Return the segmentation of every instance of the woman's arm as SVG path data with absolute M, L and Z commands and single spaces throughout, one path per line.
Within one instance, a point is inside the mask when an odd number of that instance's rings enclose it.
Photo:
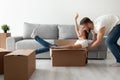
M 79 31 L 77 19 L 78 19 L 79 15 L 77 14 L 75 17 L 75 30 L 77 34 L 77 35 L 79 39 Z

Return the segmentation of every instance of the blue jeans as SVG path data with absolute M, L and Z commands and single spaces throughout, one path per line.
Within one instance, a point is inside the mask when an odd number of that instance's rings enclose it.
M 118 25 L 116 25 L 109 34 L 105 42 L 108 47 L 111 51 L 116 59 L 116 62 L 120 63 L 120 45 L 117 44 L 117 42 L 120 36 L 120 24 Z
M 53 46 L 57 46 L 57 44 L 52 44 L 47 42 L 41 38 L 37 36 L 35 36 L 35 40 L 40 44 L 45 47 L 41 48 L 40 48 L 36 50 L 36 54 L 38 54 L 49 51 L 50 47 Z

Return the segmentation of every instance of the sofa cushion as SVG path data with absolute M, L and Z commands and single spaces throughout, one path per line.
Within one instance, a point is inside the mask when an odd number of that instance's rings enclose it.
M 16 44 L 16 49 L 36 49 L 44 47 L 43 46 L 33 39 L 24 39 L 26 40 L 21 40 L 17 42 L 16 42 L 15 46 Z M 50 40 L 46 39 L 45 41 L 46 41 L 53 44 L 54 42 L 54 40 Z
M 57 39 L 58 37 L 58 30 L 57 25 L 46 25 L 40 24 L 40 26 L 35 28 L 33 31 L 35 31 L 32 33 L 38 34 L 36 35 L 44 39 Z
M 31 34 L 34 28 L 40 26 L 39 24 L 33 24 L 25 22 L 24 23 L 23 36 L 23 38 L 30 39 L 31 38 Z
M 59 39 L 77 39 L 77 35 L 75 31 L 74 25 L 58 25 L 59 33 Z
M 89 51 L 93 52 L 94 51 L 98 51 L 99 49 L 100 48 L 96 47 L 89 50 Z M 92 40 L 88 40 L 88 41 L 89 46 L 92 42 Z
M 91 51 L 89 52 L 94 52 L 97 51 L 95 52 L 100 51 L 106 51 L 106 47 L 104 41 L 102 41 L 100 45 L 89 50 L 88 52 Z M 88 40 L 88 41 L 89 46 L 92 42 L 92 40 Z

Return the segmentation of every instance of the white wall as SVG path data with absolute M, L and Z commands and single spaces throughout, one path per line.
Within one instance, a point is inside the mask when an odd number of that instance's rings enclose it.
M 73 24 L 73 19 L 76 13 L 79 13 L 81 18 L 85 16 L 87 16 L 93 19 L 103 14 L 108 14 L 113 13 L 111 14 L 116 14 L 120 15 L 120 0 L 0 0 L 0 27 L 2 24 L 6 24 L 10 25 L 11 30 L 10 31 L 12 34 L 12 36 L 18 36 L 22 35 L 23 31 L 23 23 L 26 22 L 38 23 L 47 24 Z M 1 30 L 0 32 L 2 32 Z

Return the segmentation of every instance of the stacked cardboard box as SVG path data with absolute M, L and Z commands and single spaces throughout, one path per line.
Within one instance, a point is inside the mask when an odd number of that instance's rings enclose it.
M 50 51 L 52 63 L 53 66 L 85 66 L 87 63 L 87 53 L 86 49 L 50 49 Z M 75 40 L 67 40 L 69 41 L 65 40 L 55 40 L 55 44 L 56 43 L 60 45 L 74 44 Z
M 33 50 L 15 50 L 17 51 L 13 51 L 13 52 L 8 54 L 4 56 L 4 80 L 29 80 L 30 77 L 35 70 L 35 66 L 36 68 L 35 63 L 36 65 L 35 60 L 35 51 Z
M 3 74 L 4 72 L 4 55 L 5 55 L 11 52 L 11 51 L 0 48 L 0 74 Z

